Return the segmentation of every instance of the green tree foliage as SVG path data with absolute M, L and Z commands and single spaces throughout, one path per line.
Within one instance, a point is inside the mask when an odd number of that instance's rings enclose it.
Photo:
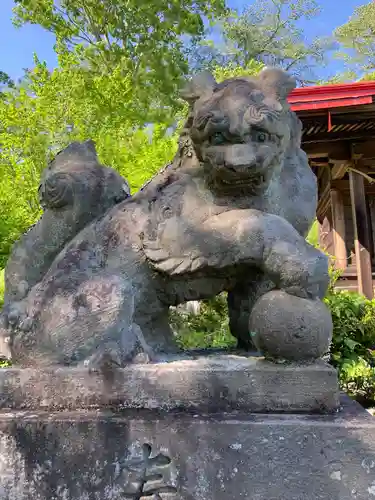
M 0 170 L 2 218 L 0 225 L 0 267 L 4 266 L 12 243 L 41 214 L 36 194 L 41 170 L 55 153 L 73 140 L 95 139 L 101 162 L 115 168 L 129 180 L 134 191 L 161 167 L 172 158 L 176 148 L 175 136 L 166 133 L 181 106 L 175 95 L 181 79 L 189 71 L 182 41 L 183 36 L 199 38 L 204 34 L 203 20 L 219 16 L 225 12 L 224 0 L 168 2 L 157 0 L 140 5 L 138 1 L 108 0 L 98 2 L 91 0 L 16 0 L 15 23 L 20 26 L 26 23 L 38 24 L 55 35 L 58 67 L 51 71 L 35 57 L 35 65 L 16 86 L 5 73 L 0 73 L 1 94 L 0 111 Z
M 361 79 L 361 81 L 371 81 L 375 80 L 375 71 L 372 71 L 364 75 Z
M 317 38 L 307 41 L 300 25 L 301 21 L 312 21 L 319 13 L 318 3 L 314 0 L 260 0 L 253 2 L 243 13 L 233 12 L 222 20 L 214 32 L 222 38 L 222 44 L 212 41 L 206 42 L 203 58 L 199 64 L 219 64 L 223 66 L 246 67 L 254 61 L 269 66 L 279 66 L 294 74 L 301 83 L 306 83 L 316 80 L 315 70 L 324 65 L 326 53 L 333 47 L 331 38 Z
M 316 85 L 326 85 L 339 84 L 351 82 L 357 79 L 357 73 L 352 69 L 346 69 L 346 70 L 339 72 L 328 78 L 322 79 L 317 80 Z
M 375 71 L 375 2 L 368 2 L 368 3 L 356 9 L 348 22 L 335 30 L 334 35 L 341 46 L 342 50 L 338 55 L 342 58 L 360 74 Z
M 10 78 L 8 74 L 2 71 L 0 71 L 0 96 L 1 94 L 1 90 L 5 88 L 13 88 L 15 85 L 14 81 Z
M 212 68 L 213 70 L 213 74 L 218 83 L 226 79 L 231 78 L 242 76 L 255 76 L 266 66 L 261 62 L 253 60 L 249 60 L 246 65 L 242 66 L 236 65 L 232 63 L 229 63 L 225 66 L 216 65 Z
M 54 154 L 72 141 L 91 138 L 96 141 L 100 160 L 105 164 L 112 166 L 128 179 L 133 190 L 137 189 L 173 156 L 176 146 L 175 136 L 166 134 L 167 125 L 159 122 L 150 127 L 145 127 L 145 116 L 134 107 L 127 97 L 132 84 L 119 73 L 95 74 L 76 64 L 75 54 L 64 54 L 60 59 L 60 67 L 50 72 L 44 64 L 35 59 L 35 68 L 27 73 L 20 87 L 3 93 L 4 98 L 0 102 L 0 180 L 2 187 L 0 194 L 2 213 L 0 225 L 0 269 L 4 265 L 12 243 L 41 213 L 36 193 L 41 171 Z
M 59 67 L 51 71 L 35 57 L 35 68 L 26 73 L 21 86 L 4 94 L 5 98 L 0 103 L 0 180 L 2 184 L 0 199 L 3 216 L 0 225 L 0 268 L 4 266 L 12 244 L 40 215 L 37 191 L 40 175 L 47 162 L 58 151 L 74 140 L 95 139 L 101 162 L 117 169 L 129 182 L 133 193 L 160 168 L 172 159 L 177 147 L 176 134 L 167 133 L 168 124 L 159 122 L 147 127 L 148 117 L 131 102 L 131 80 L 124 79 L 120 71 L 107 74 L 97 74 L 79 65 L 75 53 L 65 53 L 59 56 Z M 239 68 L 229 66 L 224 69 L 216 68 L 215 75 L 219 81 L 225 78 L 243 73 Z M 250 63 L 245 72 L 254 75 L 263 67 L 260 63 Z
M 169 105 L 176 105 L 175 97 L 182 76 L 187 74 L 189 70 L 182 37 L 200 39 L 204 33 L 204 19 L 211 19 L 225 14 L 224 0 L 189 0 L 175 1 L 151 0 L 147 2 L 140 2 L 136 0 L 103 0 L 99 2 L 95 0 L 16 0 L 15 22 L 18 26 L 27 23 L 38 24 L 55 35 L 59 52 L 75 52 L 82 64 L 96 74 L 117 72 L 130 83 L 128 91 L 132 93 L 133 105 L 144 110 L 152 109 L 160 114 Z
M 0 269 L 0 308 L 2 307 L 3 303 L 4 291 L 5 293 L 4 286 L 4 270 L 2 269 Z

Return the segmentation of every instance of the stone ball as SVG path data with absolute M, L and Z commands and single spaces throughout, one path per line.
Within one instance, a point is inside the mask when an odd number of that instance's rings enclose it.
M 273 290 L 263 295 L 255 304 L 250 317 L 249 325 L 251 334 L 256 348 L 267 357 L 278 358 L 294 361 L 314 359 L 320 358 L 328 351 L 332 337 L 333 326 L 331 315 L 325 304 L 318 299 L 313 300 L 297 297 L 280 290 Z

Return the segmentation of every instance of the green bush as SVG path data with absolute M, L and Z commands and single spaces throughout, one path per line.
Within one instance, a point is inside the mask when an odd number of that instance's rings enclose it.
M 306 239 L 308 242 L 309 243 L 314 246 L 317 247 L 319 246 L 319 225 L 317 220 L 315 220 L 313 224 L 310 229 L 310 230 Z
M 200 313 L 197 315 L 190 313 L 181 312 L 177 310 L 171 310 L 170 315 L 170 320 L 172 328 L 176 335 L 176 340 L 180 347 L 186 349 L 215 347 L 215 348 L 236 346 L 236 339 L 230 334 L 228 320 L 228 311 L 226 299 L 226 294 L 223 293 L 212 299 L 202 301 L 201 306 Z
M 331 291 L 324 300 L 331 311 L 334 326 L 332 343 L 330 350 L 330 361 L 338 370 L 341 388 L 351 395 L 362 401 L 373 402 L 375 398 L 375 300 L 369 300 L 358 294 L 345 291 Z
M 337 368 L 339 375 L 340 385 L 343 390 L 363 403 L 369 404 L 375 401 L 375 299 L 371 301 L 356 293 L 335 290 L 334 285 L 340 273 L 331 269 L 331 281 L 328 293 L 324 301 L 331 311 L 333 322 L 333 339 L 329 353 L 331 364 Z M 236 342 L 229 332 L 226 294 L 222 294 L 214 299 L 203 301 L 200 314 L 196 315 L 175 311 L 171 312 L 171 323 L 176 334 L 177 341 L 181 347 L 186 349 L 212 347 L 227 347 L 234 346 Z

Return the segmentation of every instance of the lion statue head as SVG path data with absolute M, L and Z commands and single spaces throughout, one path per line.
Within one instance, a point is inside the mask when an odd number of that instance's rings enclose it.
M 74 142 L 58 153 L 42 173 L 39 188 L 40 203 L 44 209 L 56 210 L 69 207 L 77 212 L 80 218 L 87 216 L 91 220 L 96 216 L 101 215 L 114 205 L 124 200 L 130 196 L 129 184 L 114 170 L 99 164 L 94 142 L 89 140 L 82 143 Z
M 130 190 L 127 182 L 114 170 L 99 163 L 93 141 L 89 140 L 84 142 L 74 142 L 57 154 L 42 173 L 38 191 L 41 205 L 44 210 L 41 218 L 14 245 L 5 270 L 6 294 L 3 302 L 6 303 L 23 299 L 31 288 L 41 280 L 56 256 L 64 247 L 74 237 L 85 227 L 93 221 L 102 216 L 110 209 L 130 196 Z
M 261 191 L 269 185 L 271 177 L 277 175 L 291 149 L 299 148 L 302 126 L 296 115 L 290 110 L 287 100 L 288 95 L 296 86 L 295 80 L 282 70 L 272 68 L 263 70 L 257 78 L 240 77 L 228 79 L 218 84 L 210 73 L 203 73 L 193 78 L 182 92 L 182 96 L 190 105 L 190 114 L 186 125 L 196 154 L 204 169 L 213 189 L 228 191 L 243 189 L 248 193 Z

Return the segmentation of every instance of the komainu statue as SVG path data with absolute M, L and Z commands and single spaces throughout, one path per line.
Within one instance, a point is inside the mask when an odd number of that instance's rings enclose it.
M 6 299 L 2 317 L 2 335 L 7 335 L 13 362 L 22 366 L 62 364 L 95 366 L 105 360 L 120 366 L 140 359 L 157 360 L 164 354 L 177 351 L 168 320 L 169 307 L 188 301 L 212 297 L 227 291 L 231 330 L 241 348 L 248 349 L 253 344 L 270 358 L 301 360 L 318 358 L 327 352 L 332 332 L 331 316 L 322 301 L 328 286 L 328 261 L 325 255 L 307 243 L 304 239 L 315 216 L 317 197 L 316 181 L 301 146 L 301 123 L 289 107 L 286 99 L 296 84 L 283 70 L 264 69 L 257 78 L 233 78 L 218 84 L 210 74 L 196 75 L 182 92 L 190 107 L 189 116 L 180 136 L 179 149 L 173 161 L 133 196 L 129 196 L 127 183 L 113 171 L 98 164 L 92 143 L 73 144 L 60 154 L 44 173 L 40 188 L 41 199 L 46 208 L 42 218 L 15 246 L 6 269 Z

